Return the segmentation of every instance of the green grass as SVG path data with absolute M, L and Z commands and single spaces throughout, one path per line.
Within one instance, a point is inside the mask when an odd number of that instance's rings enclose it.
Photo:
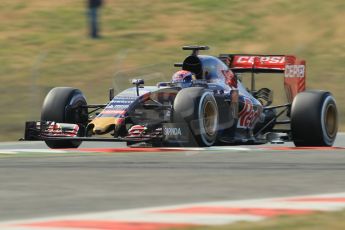
M 318 0 L 299 1 L 295 0 L 281 0 L 277 1 L 261 0 L 254 1 L 226 0 L 209 1 L 205 0 L 176 1 L 158 0 L 107 1 L 102 11 L 102 39 L 95 41 L 87 37 L 85 1 L 81 0 L 71 1 L 67 0 L 55 1 L 33 0 L 24 2 L 20 0 L 1 0 L 0 7 L 0 87 L 1 96 L 0 105 L 3 110 L 0 121 L 0 140 L 14 140 L 22 136 L 24 120 L 39 119 L 40 109 L 44 96 L 50 88 L 57 86 L 71 86 L 79 88 L 85 93 L 90 103 L 101 103 L 107 101 L 107 90 L 115 84 L 115 88 L 124 88 L 128 83 L 129 74 L 119 75 L 122 70 L 140 67 L 140 73 L 161 72 L 159 79 L 168 79 L 174 70 L 170 64 L 181 61 L 186 54 L 179 47 L 188 44 L 203 44 L 211 46 L 210 55 L 228 52 L 272 53 L 295 54 L 307 60 L 308 70 L 308 87 L 333 91 L 337 99 L 341 117 L 342 130 L 345 130 L 345 95 L 343 91 L 345 74 L 345 45 L 344 40 L 345 2 L 341 0 L 326 1 Z M 156 63 L 165 63 L 160 66 Z
M 226 225 L 214 227 L 209 227 L 205 226 L 197 227 L 183 228 L 183 230 L 278 230 L 276 229 L 283 230 L 326 230 L 324 229 L 340 230 L 344 229 L 345 211 L 335 212 L 324 213 L 318 212 L 320 213 L 310 215 L 292 216 L 283 216 L 269 219 L 257 222 L 240 222 L 229 225 Z

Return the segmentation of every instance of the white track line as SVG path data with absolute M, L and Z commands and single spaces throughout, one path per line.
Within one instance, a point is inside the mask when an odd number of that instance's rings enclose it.
M 0 149 L 0 154 L 11 154 L 28 153 L 66 153 L 70 151 L 67 151 L 63 150 L 47 149 Z
M 87 150 L 80 149 L 55 150 L 57 149 L 0 149 L 0 154 L 10 154 L 31 153 L 68 153 L 73 152 L 80 153 L 84 153 L 103 152 L 99 150 L 101 148 L 96 148 L 95 147 L 94 152 L 92 148 L 88 148 Z M 197 152 L 216 151 L 225 151 L 223 150 L 232 151 L 242 151 L 246 152 L 254 150 L 254 149 L 247 148 L 243 147 L 212 147 L 208 148 L 162 148 L 162 151 L 164 154 L 164 150 L 174 151 L 174 150 L 178 151 L 193 152 Z M 122 148 L 127 152 L 136 152 L 136 148 L 131 148 L 131 151 L 128 151 L 128 148 Z M 121 152 L 121 147 L 119 148 L 114 148 L 115 149 L 119 152 Z M 105 148 L 111 150 L 112 148 Z M 255 149 L 258 150 L 262 150 L 260 149 Z M 111 153 L 113 152 L 109 152 L 107 153 Z

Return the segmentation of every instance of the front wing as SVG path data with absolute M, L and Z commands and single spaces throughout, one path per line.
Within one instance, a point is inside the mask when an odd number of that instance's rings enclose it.
M 25 123 L 25 134 L 22 140 L 29 141 L 67 141 L 65 140 L 74 141 L 85 141 L 108 142 L 126 142 L 137 143 L 141 142 L 154 143 L 160 143 L 163 145 L 182 145 L 195 141 L 192 134 L 185 124 L 179 123 L 162 123 L 162 130 L 161 134 L 154 133 L 154 135 L 146 134 L 141 136 L 131 137 L 99 137 L 101 136 L 94 137 L 78 136 L 79 126 L 75 124 L 58 123 L 50 121 L 29 121 Z

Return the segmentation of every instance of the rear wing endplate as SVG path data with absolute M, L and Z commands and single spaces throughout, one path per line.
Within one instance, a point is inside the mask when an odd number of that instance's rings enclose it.
M 295 56 L 289 55 L 268 55 L 246 54 L 222 54 L 218 57 L 225 62 L 233 72 L 238 73 L 243 73 L 247 72 L 254 73 L 284 73 L 284 87 L 286 92 L 287 98 L 290 103 L 292 102 L 294 97 L 300 92 L 304 91 L 306 87 L 306 64 L 305 60 L 298 60 Z

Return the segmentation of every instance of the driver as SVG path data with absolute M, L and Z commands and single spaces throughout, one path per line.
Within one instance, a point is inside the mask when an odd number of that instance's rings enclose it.
M 173 74 L 171 83 L 176 83 L 182 87 L 182 88 L 186 87 L 190 87 L 192 85 L 192 81 L 195 80 L 196 80 L 196 78 L 195 74 L 189 71 L 184 70 L 180 70 Z
M 196 80 L 195 74 L 192 73 L 192 72 L 184 70 L 180 70 L 173 74 L 172 79 L 172 83 L 188 83 L 192 81 L 192 80 Z

